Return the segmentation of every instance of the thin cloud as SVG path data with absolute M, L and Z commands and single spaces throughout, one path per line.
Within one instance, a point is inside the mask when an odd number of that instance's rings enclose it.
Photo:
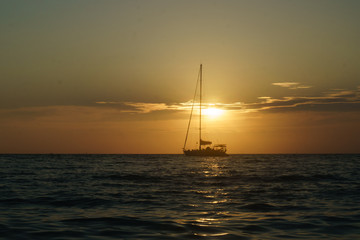
M 277 110 L 282 109 L 285 111 L 290 110 L 304 109 L 311 110 L 330 110 L 334 111 L 353 110 L 360 110 L 360 87 L 354 90 L 335 89 L 317 96 L 289 96 L 278 98 L 267 96 L 258 97 L 259 102 L 247 103 L 242 102 L 226 103 L 213 103 L 203 104 L 204 108 L 210 107 L 214 107 L 225 110 L 243 113 Z M 189 111 L 193 104 L 191 100 L 186 102 L 170 104 L 166 103 L 127 102 L 96 102 L 99 104 L 104 105 L 108 104 L 113 106 L 117 105 L 118 110 L 122 112 L 135 113 L 142 113 L 144 114 L 159 111 Z M 198 108 L 199 104 L 196 102 L 194 106 Z
M 133 108 L 134 112 L 149 113 L 155 111 L 160 111 L 167 110 L 171 109 L 171 107 L 165 103 L 152 103 L 134 102 L 125 102 L 124 104 Z
M 360 89 L 359 87 L 355 90 L 334 90 L 323 94 L 319 96 L 313 96 L 301 97 L 303 96 L 275 98 L 269 97 L 258 97 L 262 101 L 255 103 L 251 103 L 245 104 L 245 107 L 254 111 L 259 111 L 281 109 L 285 109 L 292 110 L 301 108 L 304 109 L 315 109 L 320 110 L 324 109 L 329 110 L 346 110 L 350 109 L 355 110 L 360 110 Z
M 191 110 L 193 103 L 190 101 L 179 103 L 161 103 L 131 102 L 99 101 L 93 106 L 55 106 L 31 107 L 12 109 L 0 109 L 0 122 L 9 121 L 13 122 L 20 121 L 29 121 L 41 119 L 48 121 L 56 119 L 54 116 L 62 119 L 59 124 L 66 121 L 89 121 L 115 121 L 127 119 L 133 119 L 134 114 L 142 114 L 144 120 L 150 118 L 150 114 L 154 113 L 163 114 L 162 117 L 167 117 L 169 112 L 181 112 L 186 113 Z M 204 104 L 204 108 L 209 107 L 214 107 L 236 113 L 245 113 L 269 111 L 292 111 L 296 110 L 317 111 L 331 111 L 335 112 L 354 111 L 360 111 L 360 86 L 353 90 L 335 89 L 316 96 L 287 96 L 278 98 L 274 98 L 270 96 L 260 96 L 256 102 L 210 103 L 212 104 Z M 199 103 L 195 102 L 195 107 L 199 107 Z M 138 120 L 140 115 L 137 115 Z
M 303 85 L 299 84 L 301 83 L 295 82 L 278 82 L 276 83 L 272 83 L 272 85 L 277 86 L 278 86 L 290 89 L 304 89 L 311 88 L 311 86 Z

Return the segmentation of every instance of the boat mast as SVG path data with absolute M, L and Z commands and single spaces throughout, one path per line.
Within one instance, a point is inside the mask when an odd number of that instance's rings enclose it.
M 199 127 L 199 150 L 201 150 L 201 121 L 202 117 L 201 113 L 202 109 L 202 64 L 200 64 L 200 105 L 199 103 L 200 107 L 200 112 Z
M 188 135 L 189 131 L 192 118 L 194 108 L 195 104 L 195 101 L 196 97 L 199 84 L 200 76 L 200 71 L 199 71 L 196 84 L 195 90 L 193 98 L 193 102 L 192 104 L 190 116 L 187 129 L 186 135 L 183 148 L 185 150 L 186 145 L 188 137 Z

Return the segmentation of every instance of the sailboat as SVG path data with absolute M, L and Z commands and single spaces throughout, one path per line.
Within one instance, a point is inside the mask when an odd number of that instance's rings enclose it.
M 186 135 L 184 144 L 183 151 L 186 156 L 228 156 L 226 153 L 227 149 L 225 144 L 220 144 L 212 145 L 212 141 L 203 140 L 202 137 L 202 103 L 202 64 L 200 65 L 199 78 L 196 87 L 191 111 Z M 190 125 L 192 117 L 198 85 L 200 86 L 200 91 L 199 112 L 199 143 L 198 141 L 199 147 L 195 149 L 186 149 L 186 145 L 188 137 Z

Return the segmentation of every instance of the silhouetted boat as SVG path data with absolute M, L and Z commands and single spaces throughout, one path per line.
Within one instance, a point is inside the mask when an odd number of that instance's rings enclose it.
M 227 149 L 225 144 L 221 144 L 213 145 L 212 147 L 212 143 L 213 142 L 209 141 L 202 140 L 201 134 L 202 128 L 201 124 L 202 118 L 202 113 L 201 115 L 202 109 L 202 63 L 200 66 L 199 79 L 198 83 L 196 85 L 195 93 L 194 97 L 188 125 L 185 141 L 183 149 L 184 154 L 188 156 L 228 156 L 226 153 Z M 186 145 L 192 116 L 193 111 L 194 107 L 196 94 L 198 86 L 199 84 L 200 86 L 200 91 L 199 112 L 200 112 L 199 117 L 199 147 L 196 149 L 186 149 Z M 207 146 L 208 147 L 203 147 L 203 146 Z

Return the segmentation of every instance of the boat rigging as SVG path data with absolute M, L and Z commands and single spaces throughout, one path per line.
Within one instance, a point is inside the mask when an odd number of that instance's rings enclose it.
M 225 144 L 217 144 L 212 146 L 212 142 L 211 141 L 207 141 L 202 139 L 202 80 L 203 82 L 202 75 L 202 65 L 201 63 L 200 68 L 199 75 L 196 86 L 189 120 L 183 149 L 184 154 L 188 156 L 228 156 L 226 153 L 227 149 Z M 189 131 L 190 126 L 195 103 L 195 98 L 197 93 L 198 85 L 199 87 L 200 96 L 199 105 L 199 145 L 198 149 L 186 149 L 186 145 L 188 137 Z M 205 147 L 202 146 L 207 146 Z

